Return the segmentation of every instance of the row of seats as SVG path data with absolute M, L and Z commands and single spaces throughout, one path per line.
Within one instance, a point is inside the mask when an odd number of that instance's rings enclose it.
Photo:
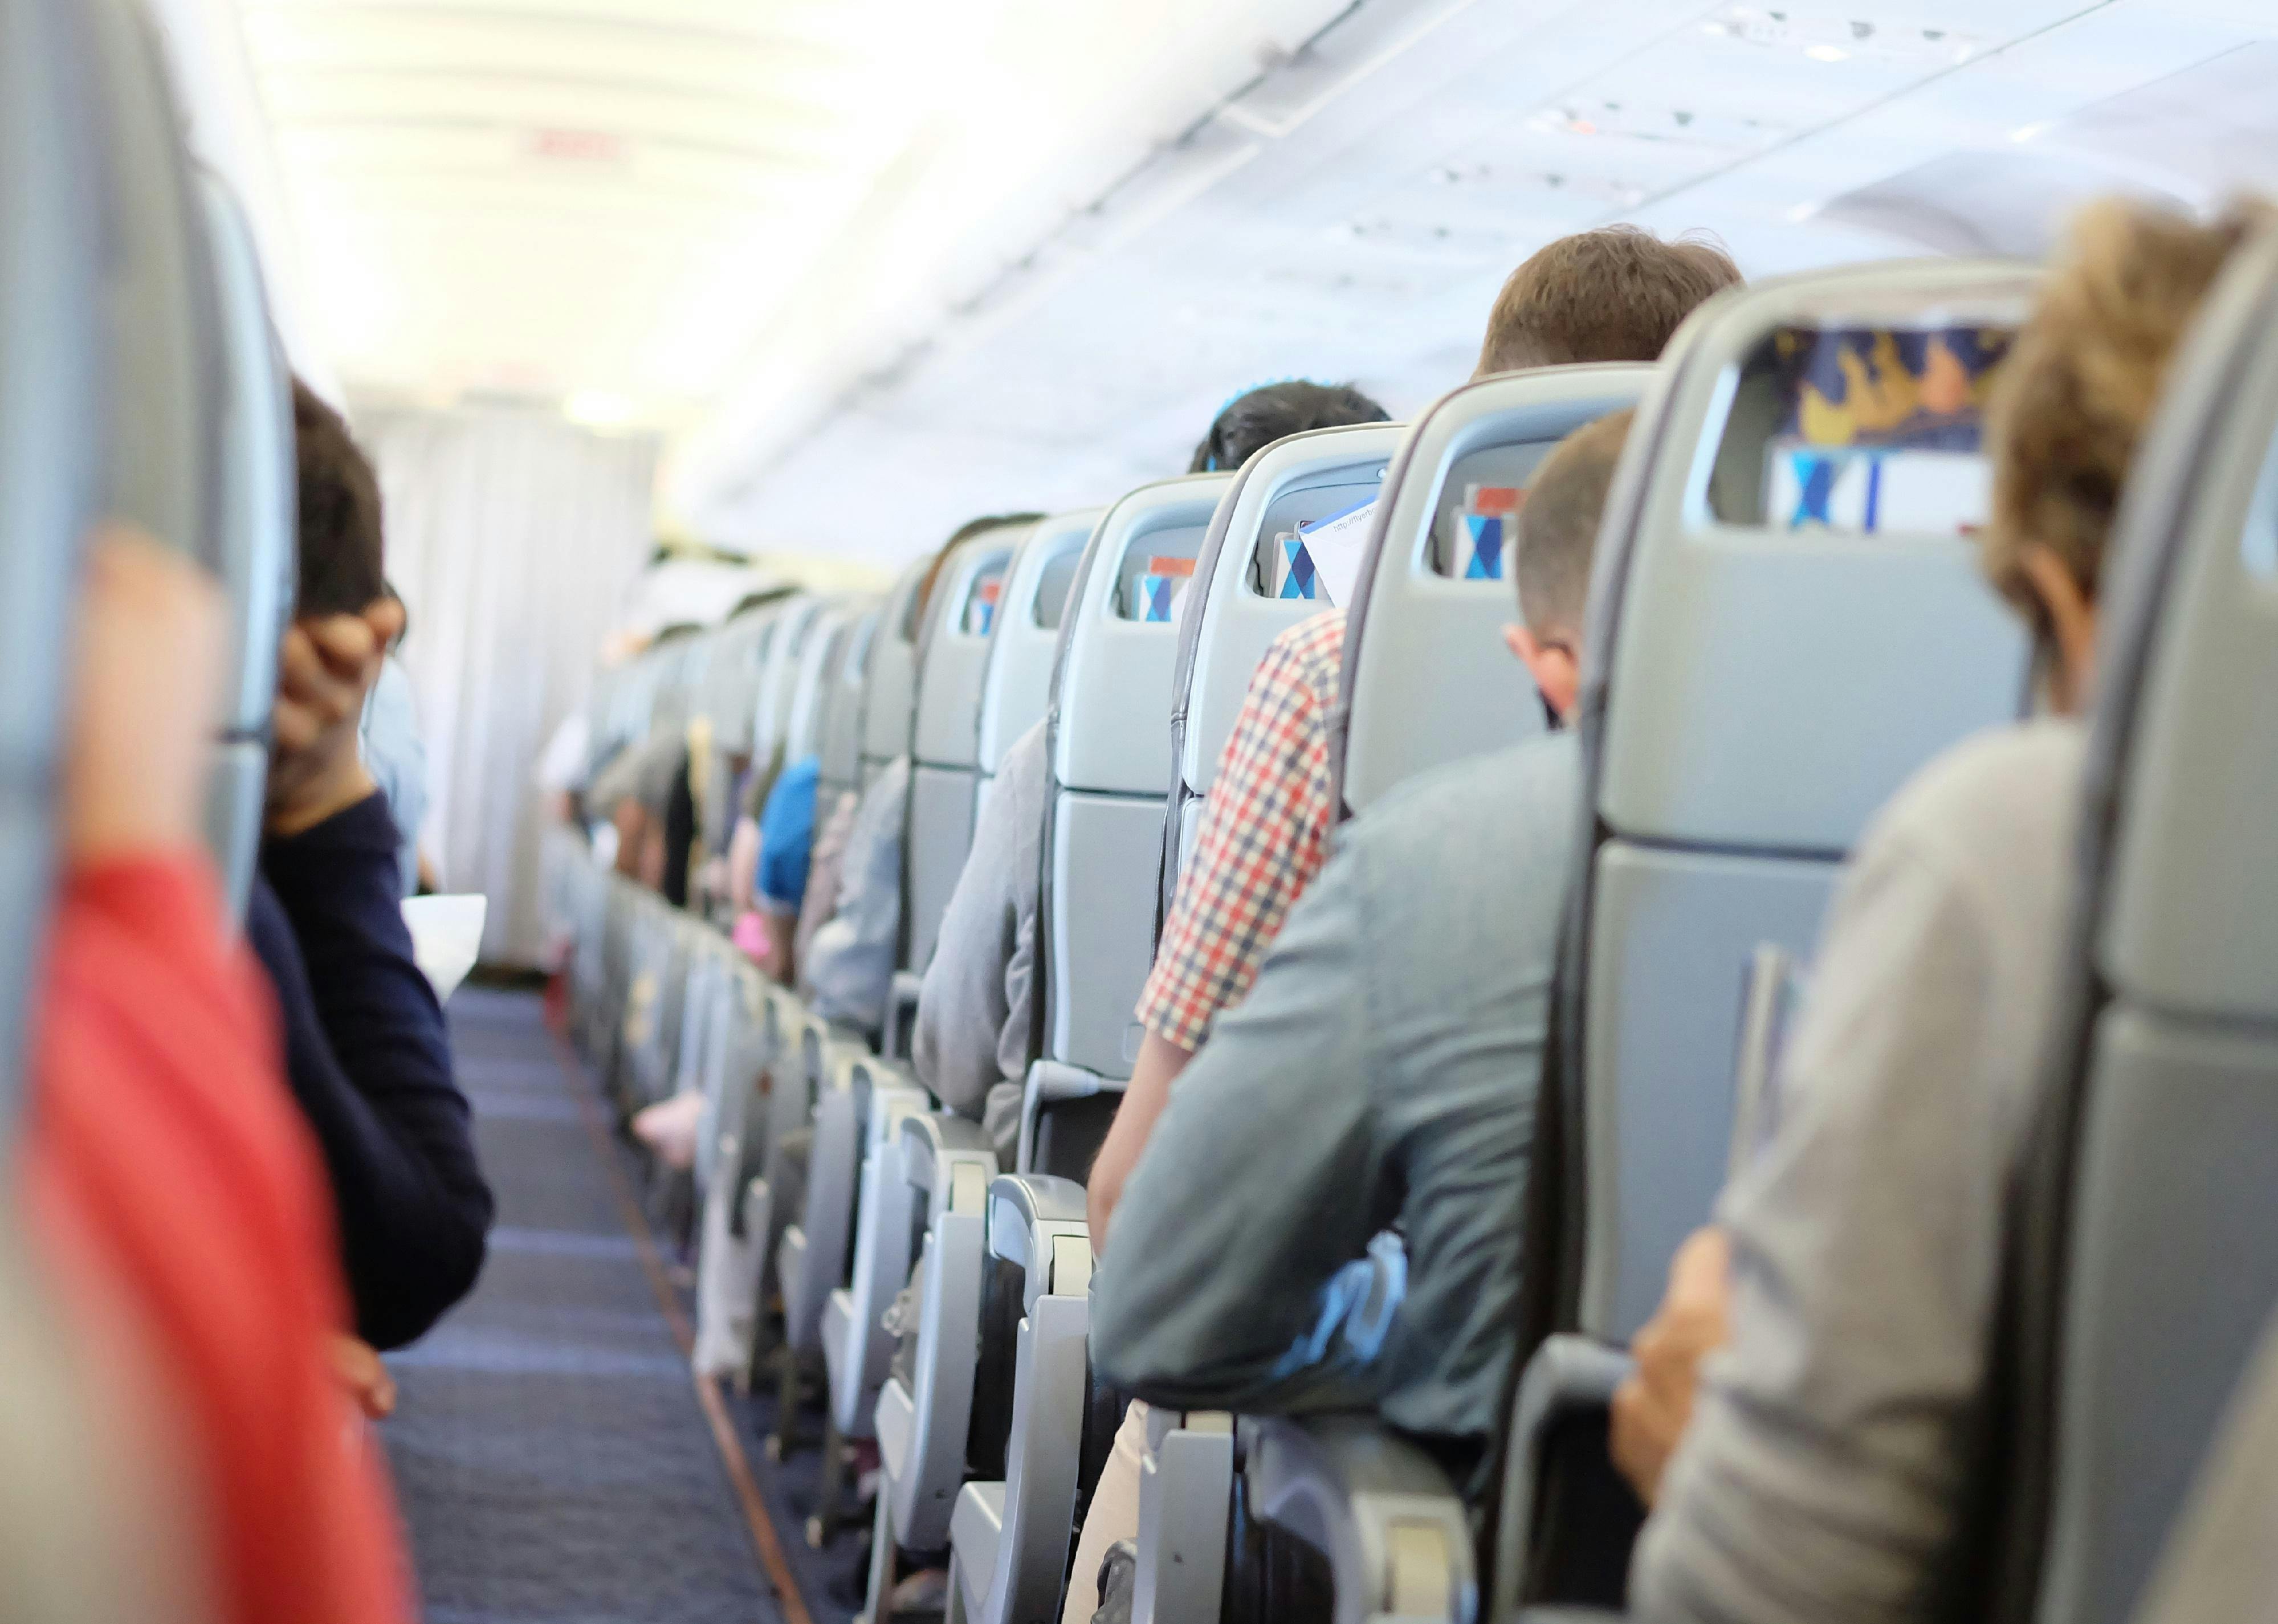
M 1557 1603 L 1618 1605 L 1638 1511 L 1608 1489 L 1604 1414 L 1680 1241 L 1707 1218 L 1731 1163 L 1750 976 L 1809 954 L 1839 869 L 1876 811 L 1931 756 L 2030 704 L 2029 650 L 1958 536 L 1800 529 L 1771 485 L 1781 345 L 1799 331 L 2014 332 L 2036 289 L 2030 266 L 1959 262 L 1863 266 L 1772 281 L 1716 301 L 1655 366 L 1571 367 L 1492 377 L 1449 393 L 1410 423 L 1315 431 L 1273 445 L 1238 470 L 1148 484 L 1105 508 L 980 533 L 950 556 L 922 619 L 916 566 L 879 603 L 793 598 L 615 675 L 599 701 L 621 735 L 641 731 L 690 690 L 723 753 L 818 751 L 826 784 L 858 787 L 911 757 L 900 976 L 881 1033 L 832 1028 L 731 952 L 718 932 L 557 846 L 556 898 L 577 936 L 571 972 L 581 1041 L 631 1104 L 685 1081 L 705 1091 L 703 1266 L 745 1276 L 742 1362 L 758 1357 L 762 1281 L 780 1298 L 784 1448 L 818 1361 L 833 1473 L 849 1440 L 875 1438 L 882 1465 L 868 1617 L 879 1618 L 898 1551 L 951 1550 L 953 1617 L 1026 1621 L 1058 1611 L 1079 1500 L 1105 1439 L 1088 1372 L 1089 1246 L 1082 1181 L 1139 1047 L 1133 1007 L 1250 675 L 1271 637 L 1319 606 L 1274 595 L 1273 548 L 1296 526 L 1373 499 L 1372 531 L 1353 596 L 1331 759 L 1341 811 L 1361 813 L 1418 771 L 1497 748 L 1540 725 L 1496 644 L 1510 586 L 1456 567 L 1453 518 L 1471 486 L 1519 486 L 1563 434 L 1624 405 L 1639 408 L 1599 546 L 1582 709 L 1586 839 L 1561 959 L 1526 1239 L 1531 1275 L 1494 1524 L 1479 1533 L 1433 1457 L 1368 1421 L 1158 1414 L 1143 1491 L 1136 1619 L 1245 1617 L 1271 1587 L 1245 1519 L 1295 1536 L 1327 1564 L 1339 1619 L 1512 1617 Z M 2277 1142 L 2278 988 L 2266 812 L 2278 786 L 2278 741 L 2220 725 L 2278 675 L 2278 594 L 2250 538 L 2278 522 L 2270 450 L 2278 423 L 2278 244 L 2236 266 L 2172 385 L 2125 515 L 2075 908 L 2075 987 L 2012 1275 L 2019 1409 L 1999 1476 L 2012 1495 L 2005 1617 L 2127 1619 L 2278 1287 L 2278 1247 L 2254 1217 Z M 908 1068 L 909 1009 L 996 763 L 1035 716 L 1051 727 L 1036 1031 L 1013 1163 L 977 1125 L 937 1109 Z M 1150 617 L 1144 585 L 1165 560 L 1193 560 L 1177 621 Z M 782 1153 L 812 1125 L 802 1194 Z

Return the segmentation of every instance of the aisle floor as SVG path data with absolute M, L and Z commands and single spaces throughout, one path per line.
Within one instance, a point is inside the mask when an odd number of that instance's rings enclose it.
M 453 999 L 450 1014 L 460 1076 L 475 1106 L 480 1149 L 501 1204 L 488 1263 L 476 1292 L 420 1345 L 389 1360 L 401 1388 L 400 1410 L 385 1430 L 430 1624 L 615 1624 L 669 1620 L 677 1624 L 806 1624 L 800 1598 L 777 1596 L 667 1312 L 677 1313 L 590 1094 L 564 1048 L 545 1027 L 537 995 L 465 988 Z

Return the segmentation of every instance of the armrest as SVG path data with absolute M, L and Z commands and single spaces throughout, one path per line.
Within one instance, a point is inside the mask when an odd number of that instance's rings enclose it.
M 911 971 L 896 971 L 891 980 L 881 1042 L 881 1053 L 906 1062 L 911 1055 L 915 1018 L 922 985 L 922 974 Z
M 1038 1118 L 1043 1106 L 1059 1102 L 1090 1098 L 1105 1094 L 1121 1094 L 1127 1086 L 1125 1080 L 1109 1079 L 1093 1071 L 1060 1062 L 1041 1059 L 1032 1062 L 1025 1079 L 1017 1155 L 1020 1166 L 1033 1165 Z
M 1246 1475 L 1256 1513 L 1303 1539 L 1328 1559 L 1335 1576 L 1337 1624 L 1387 1619 L 1471 1624 L 1477 1613 L 1478 1586 L 1470 1523 L 1459 1491 L 1428 1455 L 1396 1437 L 1372 1416 L 1333 1415 L 1244 1422 L 1249 1442 Z
M 1505 1472 L 1494 1561 L 1494 1590 L 1491 1610 L 1496 1619 L 1514 1618 L 1519 1611 L 1521 1592 L 1534 1565 L 1530 1545 L 1535 1530 L 1553 1445 L 1561 1425 L 1582 1413 L 1607 1411 L 1618 1387 L 1634 1370 L 1634 1361 L 1626 1351 L 1575 1334 L 1556 1334 L 1546 1339 L 1526 1366 L 1516 1394 L 1506 1446 Z
M 1092 1262 L 1084 1189 L 1071 1180 L 1045 1175 L 1000 1173 L 990 1185 L 989 1245 L 991 1254 L 1024 1270 L 1024 1312 L 1033 1312 L 1036 1300 L 1043 1294 L 1087 1298 Z
M 945 1210 L 982 1213 L 990 1182 L 997 1174 L 994 1139 L 979 1125 L 950 1112 L 915 1112 L 902 1117 L 900 1127 L 904 1175 L 911 1187 L 928 1193 L 929 1218 Z

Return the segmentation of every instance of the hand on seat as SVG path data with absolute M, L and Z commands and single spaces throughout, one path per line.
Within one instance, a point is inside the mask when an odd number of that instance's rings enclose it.
M 226 620 L 217 588 L 192 561 L 126 527 L 104 527 L 92 539 L 77 636 L 72 721 L 65 756 L 63 833 L 66 855 L 76 864 L 191 847 L 198 836 L 209 744 L 218 710 Z
M 304 619 L 288 628 L 280 646 L 267 815 L 269 833 L 284 836 L 302 832 L 371 795 L 377 787 L 360 759 L 357 731 L 364 699 L 378 677 L 386 648 L 403 624 L 403 606 L 393 598 L 378 599 L 362 613 Z
M 1672 1260 L 1668 1290 L 1662 1307 L 1638 1333 L 1632 1346 L 1637 1370 L 1616 1392 L 1610 1415 L 1609 1447 L 1614 1463 L 1648 1507 L 1655 1502 L 1664 1470 L 1691 1419 L 1701 1359 L 1729 1338 L 1727 1315 L 1730 1295 L 1730 1250 L 1724 1232 L 1712 1226 L 1695 1231 Z

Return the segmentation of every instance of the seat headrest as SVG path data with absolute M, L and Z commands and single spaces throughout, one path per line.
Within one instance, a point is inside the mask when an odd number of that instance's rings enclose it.
M 82 537 L 103 509 L 106 341 L 102 224 L 89 169 L 104 143 L 95 109 L 73 91 L 85 68 L 70 57 L 82 39 L 78 27 L 59 26 L 62 7 L 0 0 L 0 230 L 7 247 L 0 255 L 0 1124 L 11 1117 L 20 1091 L 24 1010 L 42 937 L 50 873 L 52 800 L 59 773 L 72 585 Z
M 2274 852 L 2272 808 L 2278 805 L 2278 729 L 2270 726 L 2271 696 L 2278 693 L 2278 235 L 2243 249 L 2220 282 L 2170 375 L 2161 406 L 2129 476 L 2107 571 L 2081 875 L 2100 923 L 2095 957 L 2106 982 L 2139 1004 L 2175 1014 L 2263 1025 L 2278 1019 L 2278 852 Z
M 882 763 L 908 751 L 914 700 L 916 645 L 919 635 L 918 594 L 930 569 L 931 557 L 924 555 L 908 566 L 889 591 L 869 650 L 860 713 L 860 754 L 870 761 Z
M 919 645 L 912 752 L 917 761 L 967 768 L 975 766 L 982 689 L 997 608 L 1015 545 L 1028 535 L 1030 526 L 997 527 L 962 542 L 940 571 Z
M 141 8 L 124 0 L 96 0 L 78 8 L 91 58 L 78 83 L 93 90 L 103 127 L 98 145 L 103 172 L 96 185 L 108 248 L 103 263 L 114 335 L 108 368 L 109 410 L 104 508 L 221 572 L 220 482 L 223 382 L 222 335 L 204 211 L 194 187 L 180 133 L 184 127 L 155 36 Z
M 1112 506 L 1088 543 L 1061 634 L 1053 690 L 1053 778 L 1063 789 L 1158 797 L 1168 794 L 1171 772 L 1169 722 L 1172 673 L 1178 655 L 1175 627 L 1167 620 L 1149 618 L 1150 577 L 1162 577 L 1157 560 L 1193 560 L 1200 550 L 1218 500 L 1235 476 L 1225 473 L 1187 476 L 1143 485 Z
M 1969 531 L 1984 517 L 1989 477 L 1978 444 L 1985 389 L 2025 313 L 2038 272 L 2007 262 L 1909 262 L 1856 267 L 1765 282 L 1711 301 L 1679 331 L 1640 411 L 1613 484 L 1594 566 L 1580 717 L 1594 761 L 1598 815 L 1617 833 L 1640 840 L 1827 855 L 1848 850 L 1870 815 L 1922 762 L 1962 735 L 2017 714 L 2027 698 L 2027 652 L 2022 631 L 1982 582 Z
M 1173 722 L 1181 789 L 1205 795 L 1259 660 L 1280 632 L 1319 613 L 1351 605 L 1334 602 L 1334 572 L 1308 574 L 1292 565 L 1313 563 L 1301 533 L 1303 528 L 1377 502 L 1406 424 L 1370 423 L 1320 429 L 1285 438 L 1250 458 L 1221 499 L 1191 582 L 1179 600 L 1180 661 L 1173 681 Z
M 1037 523 L 1018 550 L 1005 579 L 982 684 L 977 759 L 982 772 L 993 774 L 1013 743 L 1045 713 L 1059 633 L 1085 545 L 1105 509 L 1091 508 L 1053 515 Z
M 1451 391 L 1418 418 L 1391 472 L 1349 617 L 1339 709 L 1331 728 L 1332 775 L 1341 808 L 1358 812 L 1410 775 L 1431 766 L 1510 743 L 1540 731 L 1543 715 L 1533 688 L 1503 644 L 1502 629 L 1517 613 L 1508 557 L 1511 524 L 1536 466 L 1559 439 L 1585 423 L 1635 402 L 1654 373 L 1648 365 L 1611 364 L 1551 368 L 1490 377 Z
M 231 672 L 209 807 L 208 835 L 233 911 L 242 909 L 257 858 L 266 782 L 268 728 L 274 698 L 279 644 L 294 606 L 298 556 L 294 431 L 289 380 L 271 320 L 255 241 L 238 203 L 217 177 L 202 170 L 197 176 L 213 261 L 225 389 L 218 400 L 223 455 L 217 469 L 221 508 L 216 562 L 232 613 Z

